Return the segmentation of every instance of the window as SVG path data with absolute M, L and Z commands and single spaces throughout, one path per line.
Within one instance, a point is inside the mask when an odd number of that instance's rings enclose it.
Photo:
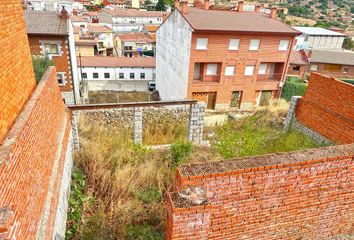
M 260 64 L 259 67 L 258 74 L 266 74 L 267 68 L 267 64 Z
M 250 43 L 249 50 L 259 50 L 260 42 L 260 40 L 258 39 L 251 39 Z
M 290 40 L 280 40 L 278 50 L 282 51 L 286 51 L 288 49 L 289 41 Z
M 225 71 L 225 76 L 234 76 L 235 72 L 235 66 L 226 66 Z
M 313 64 L 313 66 L 312 64 L 310 70 L 315 71 L 319 70 L 318 69 L 318 65 L 317 64 Z
M 87 79 L 87 73 L 82 73 L 82 79 Z
M 246 66 L 245 70 L 244 75 L 248 76 L 252 76 L 254 73 L 255 66 Z
M 297 66 L 293 66 L 293 71 L 299 71 L 300 70 L 300 66 L 299 65 Z
M 141 79 L 145 79 L 145 73 L 140 73 L 140 77 Z
M 111 78 L 110 77 L 110 73 L 104 73 L 104 77 L 107 79 Z
M 119 73 L 119 79 L 124 79 L 124 73 Z
M 59 85 L 65 85 L 65 73 L 63 72 L 58 72 L 57 75 L 57 80 Z
M 343 69 L 343 73 L 348 73 L 349 67 L 348 66 L 344 66 Z
M 130 79 L 135 79 L 135 73 L 130 73 Z
M 242 96 L 242 92 L 237 91 L 233 91 L 235 92 L 232 92 L 230 104 L 230 107 L 240 107 L 241 98 Z
M 93 73 L 93 78 L 98 79 L 99 77 L 98 73 Z
M 230 39 L 229 46 L 229 50 L 239 50 L 239 46 L 240 40 L 238 39 Z
M 217 75 L 217 64 L 207 64 L 206 76 L 207 75 Z
M 59 54 L 59 49 L 58 44 L 46 43 L 44 43 L 44 50 L 46 54 Z
M 208 44 L 208 38 L 197 38 L 197 42 L 196 49 L 199 50 L 207 50 Z

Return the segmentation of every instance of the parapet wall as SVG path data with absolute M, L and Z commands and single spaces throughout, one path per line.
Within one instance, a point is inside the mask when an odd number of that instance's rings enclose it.
M 353 143 L 354 141 L 354 86 L 334 78 L 329 77 L 314 73 L 312 73 L 311 76 L 307 91 L 303 97 L 299 99 L 295 111 L 297 120 L 305 126 L 317 132 L 326 138 L 336 143 L 342 144 Z
M 346 234 L 354 234 L 354 194 L 353 190 L 354 182 L 354 144 L 349 145 L 335 146 L 289 153 L 276 154 L 240 159 L 230 162 L 215 162 L 180 166 L 177 170 L 175 188 L 176 192 L 170 194 L 168 202 L 167 239 L 252 239 L 256 240 L 283 239 L 325 239 L 329 237 Z
M 63 102 L 57 81 L 55 68 L 50 66 L 22 111 L 18 116 L 10 131 L 6 135 L 3 143 L 0 147 L 0 239 L 53 239 L 53 235 L 64 237 L 62 232 L 57 232 L 56 229 L 61 229 L 65 226 L 66 214 L 60 214 L 58 209 L 62 209 L 61 213 L 66 211 L 61 205 L 65 206 L 70 179 L 72 155 L 71 147 L 68 143 L 71 136 L 70 123 L 70 115 Z M 64 177 L 69 179 L 62 178 L 65 169 Z M 62 219 L 57 220 L 58 216 Z

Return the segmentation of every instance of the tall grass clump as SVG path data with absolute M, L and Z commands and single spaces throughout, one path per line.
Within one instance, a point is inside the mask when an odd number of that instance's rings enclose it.
M 282 98 L 283 98 L 288 101 L 290 101 L 293 95 L 294 96 L 303 96 L 305 93 L 307 89 L 307 84 L 303 82 L 303 81 L 296 77 L 287 77 L 283 88 L 282 91 Z

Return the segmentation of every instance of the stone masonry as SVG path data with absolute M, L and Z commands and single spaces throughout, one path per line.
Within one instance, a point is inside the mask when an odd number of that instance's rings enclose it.
M 142 144 L 142 143 L 143 137 L 142 139 L 143 124 L 142 119 L 143 121 L 142 114 L 143 116 L 142 108 L 136 107 L 138 108 L 134 108 L 134 128 L 133 132 L 134 136 L 134 143 L 138 144 Z
M 203 132 L 204 123 L 205 109 L 205 105 L 203 102 L 199 102 L 196 104 L 191 105 L 189 115 L 188 139 L 188 140 L 196 144 L 200 144 L 202 142 Z

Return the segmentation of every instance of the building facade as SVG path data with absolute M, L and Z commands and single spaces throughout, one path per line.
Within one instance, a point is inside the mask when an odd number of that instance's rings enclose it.
M 156 40 L 155 35 L 153 35 L 146 33 L 142 33 L 138 32 L 140 33 L 133 33 L 117 35 L 115 38 L 115 48 L 116 54 L 119 56 L 132 57 L 142 56 L 144 55 L 155 56 L 156 42 Z
M 87 81 L 88 91 L 98 91 L 102 90 L 117 91 L 133 91 L 144 92 L 148 91 L 149 84 L 155 82 L 155 58 L 142 57 L 136 58 L 112 57 L 106 57 L 96 56 L 94 57 L 83 57 L 79 60 L 79 70 L 82 75 L 82 80 Z
M 309 65 L 307 73 L 316 72 L 327 76 L 341 78 L 350 78 L 350 79 L 354 78 L 354 51 L 333 51 L 317 50 L 313 50 L 309 52 L 308 51 Z
M 72 13 L 73 9 L 74 0 L 29 0 L 26 2 L 26 6 L 27 10 L 44 11 L 55 11 L 59 12 L 64 7 L 70 13 Z
M 270 16 L 259 12 L 243 12 L 241 3 L 237 11 L 212 11 L 205 3 L 205 9 L 183 6 L 181 10 L 175 10 L 160 27 L 157 32 L 157 75 L 156 84 L 162 100 L 173 99 L 192 98 L 206 102 L 209 109 L 223 110 L 235 107 L 248 108 L 255 104 L 261 103 L 263 99 L 279 94 L 285 78 L 291 48 L 294 38 L 299 32 L 275 19 L 276 9 L 272 9 Z
M 306 54 L 304 50 L 298 50 L 300 51 L 294 50 L 291 53 L 290 59 L 289 62 L 289 66 L 287 74 L 290 76 L 296 76 L 302 79 L 304 79 L 306 78 L 306 74 L 309 62 Z
M 56 67 L 58 82 L 63 98 L 67 104 L 74 104 L 79 102 L 79 90 L 77 66 L 73 30 L 73 28 L 67 15 L 69 13 L 63 11 L 59 14 L 55 12 L 47 11 L 26 11 L 25 13 L 27 28 L 27 32 L 31 53 L 32 55 L 42 57 L 46 56 L 53 61 L 55 67 Z
M 145 24 L 146 25 L 160 25 L 163 21 L 163 19 L 167 16 L 167 12 L 149 11 L 142 11 L 130 9 L 126 9 L 122 10 L 118 9 L 116 10 L 105 10 L 101 11 L 98 15 L 100 22 L 106 24 L 110 25 L 115 33 L 134 32 L 141 32 Z
M 295 27 L 293 28 L 303 33 L 296 37 L 296 43 L 295 48 L 296 50 L 307 49 L 341 49 L 344 41 L 345 35 L 341 33 L 325 29 L 318 27 Z

